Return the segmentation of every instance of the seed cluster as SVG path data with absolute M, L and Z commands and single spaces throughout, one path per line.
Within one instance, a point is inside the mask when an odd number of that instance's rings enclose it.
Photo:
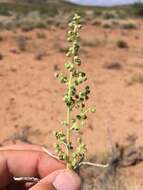
M 79 66 L 81 65 L 81 60 L 79 57 L 79 49 L 80 47 L 79 42 L 80 40 L 79 31 L 81 28 L 80 20 L 80 16 L 76 14 L 75 14 L 72 20 L 69 24 L 69 28 L 67 40 L 71 44 L 68 50 L 66 55 L 68 59 L 64 65 L 70 76 L 66 76 L 62 73 L 56 74 L 56 76 L 59 80 L 61 83 L 66 85 L 67 89 L 63 98 L 63 100 L 65 103 L 67 107 L 67 119 L 64 121 L 62 123 L 65 128 L 65 130 L 56 132 L 54 132 L 54 134 L 57 140 L 57 142 L 55 146 L 56 152 L 60 160 L 65 160 L 67 164 L 67 168 L 73 169 L 77 168 L 79 163 L 84 159 L 86 150 L 86 146 L 84 142 L 82 140 L 79 133 L 79 137 L 76 140 L 76 145 L 73 145 L 72 138 L 75 132 L 80 132 L 81 127 L 83 126 L 84 122 L 87 118 L 87 113 L 90 112 L 94 113 L 95 112 L 95 108 L 86 108 L 85 104 L 86 102 L 89 98 L 90 91 L 90 87 L 89 86 L 85 86 L 85 88 L 81 91 L 80 92 L 78 86 L 85 82 L 87 79 L 86 73 L 83 72 L 79 70 Z

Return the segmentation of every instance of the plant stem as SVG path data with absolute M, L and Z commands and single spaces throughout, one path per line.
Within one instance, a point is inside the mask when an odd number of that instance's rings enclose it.
M 94 166 L 97 167 L 101 168 L 105 168 L 109 167 L 109 164 L 98 164 L 90 162 L 81 162 L 80 161 L 79 166 L 84 165 Z
M 70 169 L 70 134 L 71 120 L 71 109 L 72 108 L 68 107 L 67 112 L 67 122 L 68 124 L 66 132 L 67 147 L 67 160 L 68 158 L 67 163 L 67 169 Z M 71 98 L 71 92 L 72 78 L 72 72 L 70 72 L 69 80 L 68 87 L 68 96 L 70 100 Z

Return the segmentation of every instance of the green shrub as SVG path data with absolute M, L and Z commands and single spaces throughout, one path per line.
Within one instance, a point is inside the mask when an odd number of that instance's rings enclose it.
M 32 4 L 28 5 L 30 4 L 18 3 L 0 3 L 0 14 L 3 15 L 10 16 L 12 12 L 16 13 L 18 15 L 25 15 L 29 14 L 29 13 L 34 11 L 38 11 L 40 15 L 46 15 L 52 17 L 58 14 L 58 7 L 54 6 L 49 4 L 49 6 L 45 6 L 44 4 Z
M 101 26 L 102 24 L 101 20 L 98 20 L 96 19 L 92 21 L 92 25 L 97 26 Z
M 135 3 L 133 6 L 133 12 L 135 16 L 139 17 L 143 17 L 143 3 Z
M 44 22 L 38 22 L 35 26 L 35 28 L 43 29 L 47 29 L 47 24 Z
M 119 17 L 116 11 L 114 10 L 110 11 L 112 10 L 107 11 L 103 12 L 102 17 L 105 19 L 115 19 L 119 18 Z
M 23 32 L 29 32 L 35 29 L 35 27 L 34 23 L 30 23 L 24 24 L 23 25 L 22 22 L 20 27 Z
M 121 28 L 129 30 L 133 29 L 137 29 L 137 25 L 136 24 L 132 22 L 127 22 L 129 23 L 123 23 L 121 26 Z
M 113 28 L 112 23 L 104 23 L 103 22 L 102 27 L 108 29 L 112 29 Z

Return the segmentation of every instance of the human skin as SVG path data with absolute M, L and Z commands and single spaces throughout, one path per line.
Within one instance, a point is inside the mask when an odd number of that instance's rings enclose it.
M 0 189 L 2 190 L 6 189 L 11 190 L 28 190 L 26 189 L 33 190 L 80 190 L 80 179 L 78 175 L 74 172 L 70 170 L 66 170 L 65 168 L 65 164 L 53 158 L 49 155 L 43 151 L 43 150 L 40 146 L 32 145 L 14 145 L 10 146 L 2 147 L 0 149 Z M 32 184 L 20 182 L 21 183 L 13 181 L 13 177 L 24 177 L 22 176 L 31 177 L 36 177 L 40 178 L 39 182 L 34 185 Z

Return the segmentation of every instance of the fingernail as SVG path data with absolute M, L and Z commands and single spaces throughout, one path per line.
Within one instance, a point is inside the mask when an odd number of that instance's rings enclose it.
M 58 190 L 80 190 L 80 182 L 81 184 L 79 176 L 74 172 L 66 170 L 64 171 L 63 171 L 57 175 L 53 183 L 54 187 Z

